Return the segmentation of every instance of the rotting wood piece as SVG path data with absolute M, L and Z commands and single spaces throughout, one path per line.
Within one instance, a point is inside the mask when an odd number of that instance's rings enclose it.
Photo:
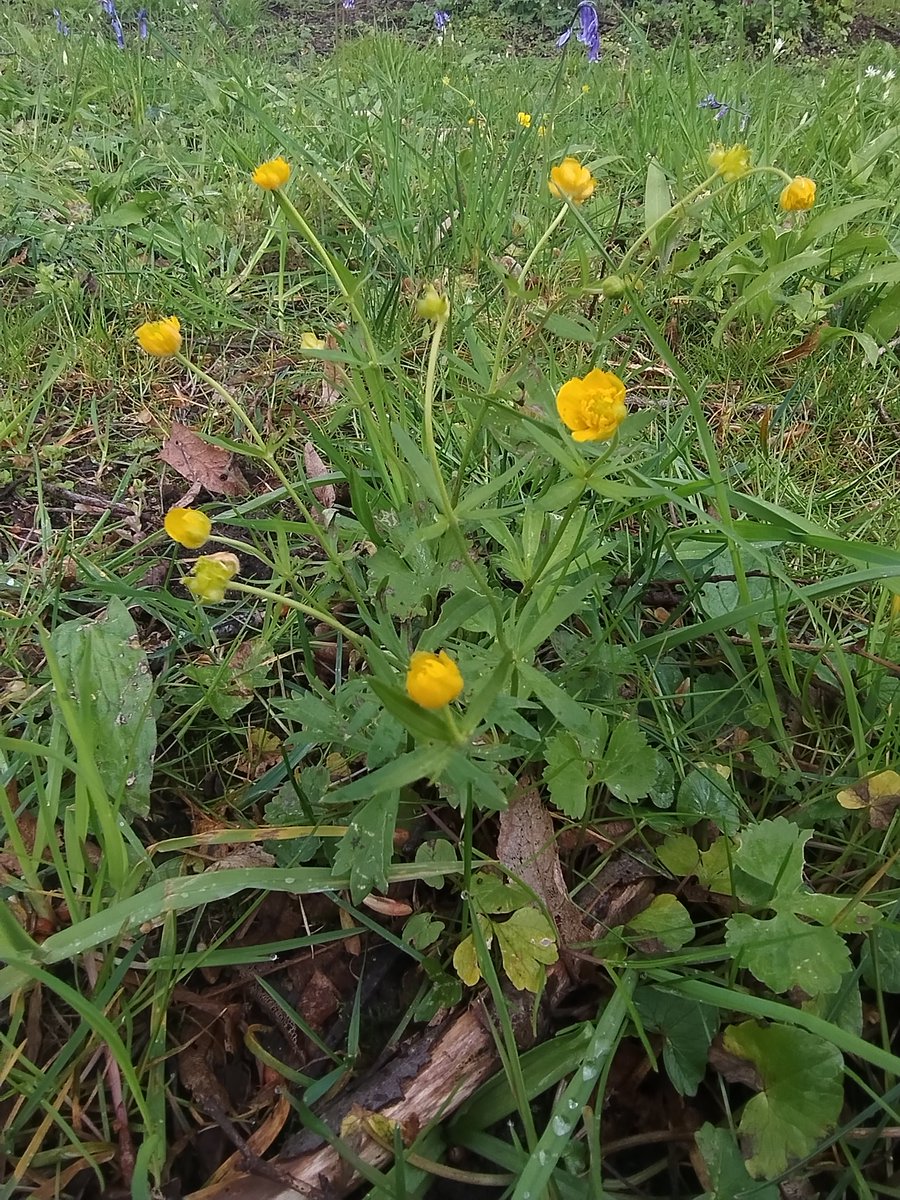
M 354 1105 L 378 1111 L 384 1117 L 422 1127 L 455 1111 L 470 1095 L 496 1071 L 499 1064 L 492 1036 L 478 1002 L 471 1005 L 450 1022 L 434 1031 L 435 1035 L 423 1054 L 423 1038 L 412 1038 L 391 1063 L 353 1089 L 337 1109 L 326 1118 L 330 1126 Z M 329 1144 L 320 1144 L 297 1155 L 275 1159 L 272 1165 L 293 1181 L 293 1188 L 250 1174 L 233 1175 L 230 1180 L 192 1193 L 186 1200 L 297 1200 L 298 1194 L 314 1200 L 337 1200 L 351 1192 L 359 1177 Z M 392 1154 L 373 1140 L 361 1134 L 352 1139 L 356 1152 L 368 1163 L 377 1167 L 389 1161 Z M 378 1095 L 392 1094 L 397 1098 L 378 1104 Z

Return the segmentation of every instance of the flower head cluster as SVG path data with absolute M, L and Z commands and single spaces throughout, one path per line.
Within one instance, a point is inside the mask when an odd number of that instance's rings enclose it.
M 557 411 L 561 419 L 571 432 L 573 439 L 578 442 L 609 440 L 627 415 L 625 401 L 626 389 L 622 381 L 613 373 L 595 369 L 583 378 L 576 377 L 563 384 L 556 396 Z
M 435 30 L 438 35 L 442 35 L 447 26 L 449 25 L 451 20 L 450 13 L 444 10 L 436 10 L 433 17 Z
M 406 679 L 407 694 L 417 704 L 426 709 L 435 710 L 443 707 L 457 699 L 464 687 L 463 677 L 455 661 L 444 651 L 437 653 L 417 651 L 411 657 Z
M 274 191 L 284 186 L 291 174 L 291 167 L 283 157 L 279 156 L 273 159 L 265 161 L 256 167 L 252 174 L 253 181 L 264 190 Z
M 139 37 L 142 41 L 147 40 L 149 33 L 149 27 L 148 23 L 149 17 L 148 11 L 144 6 L 138 10 L 137 15 Z
M 200 557 L 195 563 L 191 574 L 183 578 L 182 582 L 200 603 L 216 603 L 223 601 L 228 584 L 233 580 L 240 570 L 240 561 L 234 553 L 223 552 Z
M 709 168 L 723 178 L 725 182 L 733 182 L 745 176 L 750 170 L 750 153 L 748 147 L 742 143 L 737 143 L 727 148 L 721 143 L 715 143 L 711 149 L 708 159 Z
M 594 63 L 600 61 L 601 55 L 601 43 L 597 10 L 593 3 L 589 2 L 580 4 L 577 12 L 578 29 L 576 33 L 576 39 L 586 47 L 588 62 Z M 568 43 L 574 29 L 570 25 L 557 40 L 557 47 L 562 48 Z
M 532 123 L 532 117 L 531 113 L 523 111 L 517 112 L 517 120 L 520 126 L 526 129 L 530 128 Z
M 69 37 L 70 33 L 70 29 L 68 24 L 63 18 L 59 10 L 55 8 L 52 11 L 55 18 L 57 32 L 64 37 Z
M 144 351 L 156 357 L 165 357 L 173 355 L 179 351 L 182 339 L 179 320 L 175 315 L 155 321 L 142 323 L 135 332 L 135 336 Z
M 714 112 L 716 121 L 720 122 L 731 112 L 741 117 L 739 128 L 742 133 L 749 123 L 749 112 L 739 109 L 729 103 L 718 99 L 712 92 L 698 102 L 698 109 L 708 109 Z
M 566 199 L 579 206 L 593 194 L 596 182 L 589 170 L 580 163 L 578 159 L 568 156 L 559 164 L 551 168 L 548 186 L 551 193 L 558 198 Z
M 164 528 L 169 537 L 190 550 L 200 549 L 209 539 L 212 528 L 212 523 L 209 517 L 201 511 L 193 508 L 175 507 L 168 510 L 164 519 Z
M 815 202 L 816 192 L 816 183 L 810 178 L 803 176 L 796 176 L 782 190 L 779 201 L 781 209 L 787 212 L 796 212 L 810 210 Z

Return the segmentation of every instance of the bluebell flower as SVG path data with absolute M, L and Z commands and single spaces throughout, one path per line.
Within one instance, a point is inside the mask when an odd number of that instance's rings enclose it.
M 148 13 L 147 9 L 142 7 L 137 14 L 139 37 L 142 41 L 147 39 L 149 34 L 148 21 Z
M 111 19 L 111 25 L 115 38 L 118 49 L 125 49 L 125 40 L 123 26 L 117 13 Z
M 578 14 L 581 26 L 576 38 L 586 47 L 588 61 L 592 63 L 600 61 L 601 51 L 598 17 L 597 11 L 593 3 L 586 3 L 579 6 Z
M 68 37 L 70 33 L 69 25 L 63 19 L 59 10 L 54 8 L 53 10 L 53 14 L 56 20 L 56 29 L 59 34 L 64 37 Z
M 437 33 L 441 34 L 450 22 L 450 16 L 449 12 L 442 10 L 436 10 L 434 14 L 434 25 Z
M 720 123 L 731 111 L 741 117 L 740 128 L 741 133 L 745 130 L 749 122 L 749 113 L 736 108 L 727 102 L 718 99 L 714 93 L 710 93 L 698 102 L 698 108 L 707 109 L 713 112 L 716 121 Z
M 576 36 L 577 40 L 586 47 L 588 60 L 592 63 L 600 61 L 601 55 L 601 43 L 597 10 L 593 2 L 580 4 L 577 11 L 577 18 L 579 27 Z M 571 26 L 561 34 L 556 43 L 558 49 L 565 46 L 569 40 L 574 28 Z

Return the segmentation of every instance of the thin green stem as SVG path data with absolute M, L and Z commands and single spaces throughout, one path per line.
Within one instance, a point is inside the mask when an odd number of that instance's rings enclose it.
M 335 260 L 291 200 L 280 189 L 275 192 L 275 198 L 285 214 L 310 245 L 334 281 L 345 301 L 355 321 L 361 330 L 364 338 L 371 365 L 378 365 L 378 354 L 368 324 L 353 292 L 348 286 Z
M 508 295 L 497 336 L 491 376 L 488 388 L 488 397 L 495 394 L 504 359 L 503 355 L 510 322 L 517 298 L 513 295 Z M 470 456 L 483 427 L 487 406 L 483 405 L 479 410 L 467 436 L 461 456 L 453 491 L 452 499 L 454 506 L 458 502 Z M 520 271 L 519 278 L 524 283 L 528 273 L 536 258 L 560 224 L 568 211 L 569 206 L 566 202 L 560 209 L 536 244 Z
M 241 405 L 222 384 L 180 352 L 173 357 L 202 380 L 225 401 L 234 417 L 247 432 L 260 451 L 260 457 L 277 478 L 296 507 L 309 525 L 310 531 L 339 575 L 362 613 L 366 610 L 365 600 L 355 582 L 328 539 L 324 534 L 295 487 L 281 467 L 265 440 Z
M 361 649 L 365 649 L 368 640 L 365 636 L 354 631 L 328 613 L 287 596 L 248 584 L 232 581 L 227 584 L 227 591 L 236 591 L 291 608 L 328 625 L 345 636 Z
M 449 529 L 457 542 L 462 559 L 477 582 L 478 589 L 485 597 L 495 617 L 497 642 L 501 649 L 507 649 L 502 626 L 502 611 L 488 583 L 474 561 L 456 515 L 455 508 L 442 474 L 435 439 L 433 414 L 437 367 L 441 340 L 446 324 L 446 320 L 437 320 L 432 337 L 426 374 L 423 416 L 423 437 L 426 453 L 430 462 L 439 494 L 441 507 Z

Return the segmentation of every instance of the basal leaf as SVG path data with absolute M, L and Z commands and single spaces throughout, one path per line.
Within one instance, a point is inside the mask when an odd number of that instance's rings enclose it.
M 774 896 L 794 893 L 801 887 L 804 858 L 804 847 L 811 834 L 781 816 L 771 820 L 765 820 L 741 831 L 734 855 L 736 887 L 739 897 L 749 904 L 758 906 L 768 904 Z
M 141 646 L 134 622 L 122 601 L 114 597 L 102 615 L 94 620 L 80 618 L 60 624 L 50 638 L 68 694 L 74 702 L 86 735 L 92 740 L 94 757 L 105 788 L 113 803 L 128 815 L 146 815 L 149 809 L 150 786 L 156 742 L 156 725 L 152 710 L 153 682 L 146 653 Z
M 736 914 L 727 920 L 726 943 L 740 965 L 747 968 L 761 982 L 776 992 L 785 992 L 797 986 L 810 996 L 837 991 L 851 964 L 849 952 L 841 936 L 832 928 L 807 925 L 789 911 L 781 911 L 769 920 L 761 920 L 745 914 Z
M 642 988 L 634 995 L 638 1012 L 647 1028 L 663 1035 L 663 1058 L 670 1080 L 682 1096 L 693 1096 L 706 1072 L 709 1047 L 718 1026 L 718 1015 L 715 1009 L 675 995 L 658 991 L 652 988 Z
M 668 893 L 664 893 L 655 897 L 649 906 L 630 921 L 628 927 L 631 932 L 643 937 L 653 937 L 668 950 L 677 950 L 692 940 L 695 935 L 694 927 L 687 909 L 676 897 Z
M 707 1122 L 695 1134 L 696 1145 L 705 1163 L 713 1190 L 703 1194 L 700 1200 L 779 1200 L 780 1193 L 776 1185 L 761 1186 L 753 1181 L 746 1168 L 743 1158 L 731 1132 L 725 1129 L 718 1129 Z
M 558 954 L 554 928 L 546 916 L 535 907 L 518 909 L 506 921 L 494 923 L 494 929 L 500 949 L 504 971 L 517 989 L 537 993 L 543 985 L 545 975 L 544 966 L 557 962 Z
M 700 819 L 705 818 L 713 821 L 723 833 L 731 835 L 737 832 L 740 824 L 740 814 L 738 800 L 733 789 L 727 770 L 720 771 L 714 767 L 704 765 L 689 772 L 678 789 L 677 811 L 686 818 Z
M 785 1171 L 792 1161 L 810 1153 L 818 1141 L 833 1128 L 839 1116 L 843 1098 L 843 1060 L 840 1051 L 829 1042 L 799 1028 L 783 1025 L 762 1025 L 754 1020 L 726 1028 L 724 1043 L 728 1051 L 753 1063 L 762 1080 L 763 1090 L 745 1106 L 739 1125 L 740 1134 L 749 1141 L 751 1152 L 746 1166 L 755 1179 L 773 1179 Z
M 380 794 L 358 808 L 350 821 L 347 833 L 341 838 L 336 851 L 333 867 L 336 876 L 349 876 L 351 897 L 354 904 L 358 904 L 374 887 L 385 888 L 387 880 L 387 870 L 391 862 L 393 837 L 399 798 L 399 791 Z
M 637 721 L 629 719 L 619 723 L 613 730 L 602 760 L 597 766 L 596 773 L 600 782 L 604 783 L 617 798 L 630 802 L 634 802 L 648 795 L 657 780 L 657 762 Z
M 566 731 L 550 737 L 546 744 L 545 755 L 546 763 L 543 774 L 543 780 L 549 791 L 551 801 L 557 809 L 575 820 L 580 819 L 585 813 L 588 778 L 588 769 L 576 740 Z

